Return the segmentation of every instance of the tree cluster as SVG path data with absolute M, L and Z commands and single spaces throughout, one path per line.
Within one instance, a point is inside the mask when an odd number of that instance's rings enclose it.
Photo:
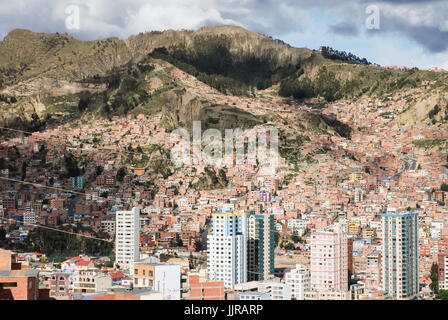
M 0 243 L 6 247 L 14 250 L 26 252 L 41 252 L 48 256 L 60 256 L 67 257 L 82 254 L 108 256 L 112 254 L 113 247 L 113 243 L 99 240 L 76 236 L 63 232 L 38 227 L 31 230 L 28 236 L 24 241 L 15 243 L 6 243 L 3 229 L 0 229 Z M 60 230 L 71 231 L 77 233 L 88 231 L 92 236 L 104 239 L 109 239 L 109 234 L 102 232 L 94 232 L 91 228 L 87 228 L 80 225 L 74 227 L 64 227 Z
M 371 63 L 365 58 L 361 58 L 351 53 L 346 53 L 348 52 L 336 50 L 330 47 L 324 46 L 322 46 L 321 49 L 322 54 L 325 58 L 333 60 L 338 60 L 353 63 L 364 65 L 370 65 Z
M 242 56 L 230 53 L 231 39 L 225 35 L 218 36 L 196 36 L 191 46 L 187 49 L 184 45 L 156 48 L 149 56 L 167 61 L 186 72 L 194 76 L 199 80 L 224 93 L 236 95 L 250 95 L 254 88 L 261 89 L 268 88 L 279 81 L 297 70 L 299 66 L 294 66 L 290 65 L 276 68 L 272 67 L 273 55 L 269 55 L 261 58 L 253 54 Z
M 334 101 L 342 97 L 343 87 L 340 80 L 338 80 L 334 72 L 328 71 L 326 67 L 322 67 L 319 71 L 317 75 L 313 80 L 307 76 L 303 75 L 303 70 L 301 70 L 293 76 L 291 76 L 283 80 L 280 84 L 279 95 L 287 97 L 293 97 L 297 99 L 305 99 L 322 96 L 327 102 Z

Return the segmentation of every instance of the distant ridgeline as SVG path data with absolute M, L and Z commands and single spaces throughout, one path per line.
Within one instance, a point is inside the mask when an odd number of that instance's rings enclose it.
M 448 73 L 406 68 L 383 68 L 353 54 L 323 46 L 318 50 L 292 47 L 279 40 L 234 26 L 203 27 L 195 32 L 170 30 L 163 32 L 151 32 L 129 37 L 126 41 L 112 38 L 95 41 L 81 41 L 67 35 L 37 33 L 20 29 L 11 31 L 0 43 L 0 87 L 4 88 L 0 94 L 0 126 L 32 132 L 74 121 L 88 114 L 100 117 L 124 116 L 128 113 L 154 115 L 162 112 L 164 116 L 162 123 L 168 130 L 175 125 L 188 123 L 191 112 L 180 113 L 182 119 L 176 119 L 176 112 L 189 109 L 208 116 L 208 124 L 221 128 L 225 121 L 213 123 L 219 116 L 204 107 L 199 99 L 183 99 L 186 87 L 168 74 L 170 68 L 159 67 L 160 60 L 168 62 L 206 84 L 225 94 L 254 97 L 257 90 L 270 88 L 273 95 L 309 100 L 312 105 L 322 106 L 326 103 L 344 99 L 356 101 L 362 97 L 387 101 L 396 96 L 406 94 L 406 108 L 395 115 L 405 122 L 427 120 L 433 123 L 446 122 L 448 118 L 447 104 L 448 98 Z M 227 114 L 227 119 L 234 117 L 246 124 L 250 116 L 234 110 L 225 110 L 221 107 L 222 114 Z M 0 136 L 14 136 L 17 132 L 0 129 Z M 58 94 L 54 93 L 56 86 Z

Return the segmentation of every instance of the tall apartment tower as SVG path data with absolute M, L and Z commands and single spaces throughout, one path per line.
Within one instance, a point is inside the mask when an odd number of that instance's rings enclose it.
M 228 212 L 223 212 L 212 214 L 211 234 L 207 238 L 208 255 L 207 260 L 208 276 L 210 280 L 214 280 L 223 281 L 226 288 L 230 288 L 234 285 L 240 283 L 247 282 L 247 215 L 244 213 L 237 213 L 229 210 Z
M 415 297 L 418 293 L 419 289 L 418 276 L 418 226 L 417 213 L 405 211 L 398 213 L 392 211 L 382 215 L 382 286 L 384 291 L 389 297 L 399 299 L 407 299 Z
M 354 192 L 354 201 L 355 203 L 360 202 L 362 202 L 364 199 L 364 191 L 360 188 L 356 188 Z
M 139 245 L 140 239 L 140 208 L 136 207 L 129 211 L 116 211 L 116 244 L 115 249 L 116 259 L 116 263 L 128 268 L 131 275 L 134 273 L 134 262 L 140 259 Z
M 347 226 L 346 222 L 337 222 L 331 229 L 325 230 L 314 231 L 311 236 L 311 290 L 320 291 L 348 291 L 348 256 L 347 233 Z
M 252 211 L 248 213 L 247 224 L 247 241 L 248 263 L 248 276 L 247 274 L 248 281 L 257 281 L 266 280 L 274 277 L 274 249 L 275 245 L 274 238 L 274 215 L 270 214 L 256 214 Z

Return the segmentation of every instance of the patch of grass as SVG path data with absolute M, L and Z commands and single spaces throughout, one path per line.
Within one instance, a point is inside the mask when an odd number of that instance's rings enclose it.
M 418 140 L 411 142 L 417 147 L 426 149 L 438 146 L 442 146 L 444 143 L 445 145 L 447 144 L 447 140 L 437 139 L 430 139 L 426 140 Z

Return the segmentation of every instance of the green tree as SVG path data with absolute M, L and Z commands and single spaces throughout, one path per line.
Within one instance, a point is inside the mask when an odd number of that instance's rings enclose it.
M 104 266 L 107 268 L 113 268 L 114 263 L 114 259 L 110 259 L 112 260 L 106 262 Z
M 98 165 L 95 170 L 95 176 L 97 176 L 101 175 L 103 171 L 103 167 L 99 165 Z
M 8 167 L 7 162 L 3 157 L 0 157 L 0 169 L 6 169 Z
M 39 116 L 35 113 L 34 112 L 31 116 L 31 118 L 32 118 L 30 123 L 31 129 L 31 131 L 39 131 L 41 127 L 43 124 L 40 120 Z
M 431 281 L 430 288 L 435 294 L 437 294 L 439 290 L 438 285 L 438 264 L 434 262 L 433 261 L 430 272 L 430 277 Z
M 347 62 L 359 64 L 364 65 L 370 65 L 371 63 L 365 58 L 361 58 L 349 52 L 342 51 L 336 50 L 330 47 L 327 46 L 323 46 L 319 49 L 321 49 L 322 56 L 328 59 L 345 61 Z
M 283 245 L 283 248 L 287 250 L 294 250 L 295 248 L 294 244 L 291 242 L 287 242 L 287 243 Z
M 2 242 L 6 240 L 6 233 L 7 233 L 5 229 L 1 228 L 0 229 L 0 242 Z
M 82 112 L 83 111 L 87 108 L 91 100 L 91 95 L 89 91 L 82 91 L 80 94 L 80 99 L 78 103 L 78 110 Z
M 203 247 L 203 245 L 202 241 L 198 240 L 199 241 L 195 241 L 195 251 L 197 252 L 202 251 Z
M 195 261 L 194 257 L 192 253 L 193 252 L 190 252 L 189 261 L 189 265 L 190 269 L 194 269 L 195 265 L 194 261 Z
M 441 300 L 448 300 L 448 290 L 440 290 L 436 295 L 436 299 Z
M 125 168 L 121 167 L 118 171 L 116 177 L 117 181 L 122 182 L 125 175 L 126 175 L 126 171 Z
M 296 235 L 295 234 L 291 236 L 291 239 L 293 242 L 295 244 L 300 242 L 300 238 Z
M 178 247 L 183 247 L 183 245 L 184 247 L 183 242 L 181 238 L 178 238 L 176 244 Z
M 159 258 L 161 262 L 165 262 L 171 258 L 175 257 L 174 256 L 170 254 L 167 254 L 164 253 L 160 254 Z
M 25 180 L 26 176 L 27 167 L 27 165 L 28 167 L 27 162 L 24 162 L 22 166 L 22 180 Z
M 75 177 L 80 175 L 81 171 L 78 166 L 78 162 L 77 161 L 72 154 L 69 154 L 64 157 L 66 172 L 67 170 L 68 177 Z
M 53 255 L 63 256 L 64 257 L 77 255 L 81 253 L 86 254 L 107 256 L 111 254 L 113 249 L 113 243 L 71 235 L 53 230 L 38 228 L 31 230 L 28 237 L 20 245 L 20 247 L 12 248 L 17 250 L 42 252 L 48 256 Z M 75 233 L 86 232 L 90 233 L 95 237 L 106 238 L 102 232 L 95 233 L 91 228 L 86 228 L 81 225 L 77 228 L 67 227 L 60 228 L 61 230 L 70 231 L 74 231 Z
M 278 231 L 275 231 L 274 234 L 274 239 L 275 247 L 277 247 L 279 243 L 280 235 Z

